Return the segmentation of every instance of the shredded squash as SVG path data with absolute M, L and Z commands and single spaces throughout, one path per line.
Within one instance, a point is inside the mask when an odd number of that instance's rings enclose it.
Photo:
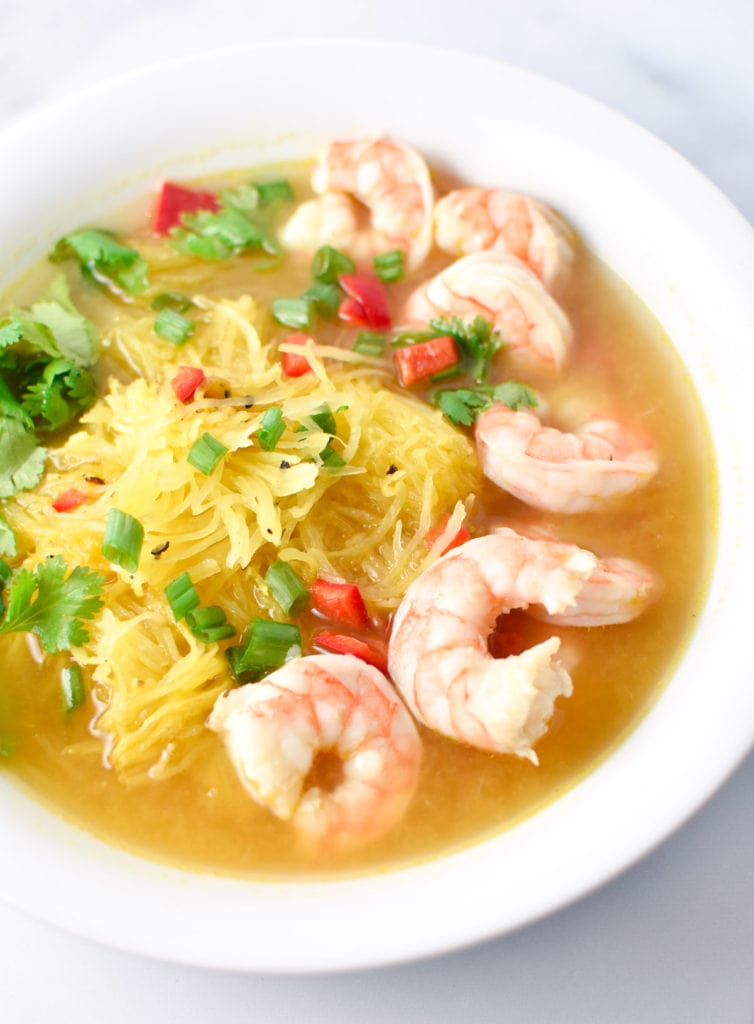
M 262 580 L 269 563 L 282 557 L 308 584 L 321 573 L 358 583 L 371 612 L 385 616 L 397 606 L 409 584 L 441 553 L 438 542 L 428 552 L 424 537 L 443 514 L 452 512 L 448 535 L 461 524 L 481 483 L 471 442 L 426 403 L 385 388 L 386 370 L 368 357 L 310 342 L 306 352 L 314 372 L 295 378 L 283 377 L 278 352 L 259 338 L 265 325 L 252 299 L 219 300 L 199 296 L 200 324 L 194 336 L 180 350 L 153 335 L 153 318 L 127 309 L 119 314 L 104 343 L 138 378 L 127 384 L 112 378 L 104 396 L 81 418 L 79 430 L 51 455 L 51 466 L 40 486 L 9 503 L 7 517 L 25 549 L 28 566 L 55 552 L 70 565 L 84 564 L 107 575 L 105 607 L 90 625 L 90 641 L 74 654 L 90 670 L 99 711 L 94 727 L 103 740 L 106 759 L 125 781 L 137 782 L 178 771 L 191 757 L 217 694 L 232 682 L 221 645 L 200 643 L 172 615 L 163 589 L 182 572 L 189 572 L 204 605 L 219 605 L 240 632 L 253 616 L 282 617 Z M 134 515 L 144 526 L 145 538 L 138 570 L 133 575 L 105 560 L 101 548 L 108 511 L 114 507 Z M 194 365 L 225 382 L 232 397 L 179 402 L 169 384 L 179 365 Z M 192 444 L 207 431 L 229 451 L 212 475 L 203 475 L 186 460 Z M 255 439 L 266 409 L 280 407 L 286 428 L 274 451 L 264 451 Z M 65 514 L 52 510 L 55 497 L 72 486 L 85 491 L 88 502 Z M 311 417 L 326 406 L 336 415 L 337 435 L 332 437 Z M 326 466 L 321 454 L 328 444 L 341 456 L 344 466 Z

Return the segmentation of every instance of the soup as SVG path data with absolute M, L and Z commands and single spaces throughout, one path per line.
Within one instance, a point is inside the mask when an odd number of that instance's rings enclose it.
M 523 251 L 517 232 L 535 217 L 516 197 L 508 237 L 459 242 L 432 235 L 432 198 L 412 180 L 411 202 L 429 207 L 429 231 L 414 207 L 398 245 L 348 188 L 323 188 L 307 166 L 244 173 L 197 188 L 163 187 L 155 214 L 129 211 L 112 218 L 118 236 L 76 232 L 6 295 L 1 329 L 29 366 L 33 329 L 50 305 L 89 322 L 74 337 L 102 338 L 101 354 L 91 362 L 92 394 L 84 376 L 40 359 L 25 401 L 30 430 L 49 450 L 43 471 L 33 447 L 4 502 L 6 626 L 25 584 L 39 600 L 44 572 L 63 584 L 77 566 L 82 590 L 46 629 L 0 635 L 3 676 L 0 734 L 4 766 L 57 811 L 115 844 L 189 868 L 259 877 L 380 870 L 444 853 L 502 830 L 559 795 L 602 760 L 649 708 L 687 638 L 703 596 L 714 526 L 714 476 L 703 416 L 677 356 L 646 308 L 553 215 L 545 215 L 557 239 L 540 258 Z M 418 756 L 395 820 L 377 829 L 378 806 L 353 842 L 312 844 L 259 798 L 260 779 L 243 778 L 224 727 L 208 728 L 225 694 L 263 693 L 269 673 L 297 670 L 298 657 L 325 652 L 374 664 L 381 675 L 399 676 L 428 610 L 416 596 L 422 580 L 472 553 L 502 525 L 515 531 L 528 554 L 561 540 L 601 559 L 622 558 L 647 569 L 651 590 L 628 620 L 606 625 L 541 621 L 522 598 L 491 608 L 489 652 L 515 668 L 527 652 L 557 636 L 560 683 L 531 736 L 519 730 L 507 753 L 437 724 L 412 678 L 398 687 L 415 714 Z M 659 466 L 633 490 L 596 497 L 595 507 L 542 508 L 489 480 L 477 455 L 483 415 L 506 404 L 559 430 L 544 445 L 609 416 L 650 442 Z M 426 282 L 444 280 L 468 259 L 475 276 L 512 272 L 525 292 L 501 314 L 467 298 L 445 308 Z M 338 792 L 348 760 L 331 740 L 303 771 L 305 789 Z M 554 345 L 544 359 L 523 351 L 529 296 L 552 312 Z M 558 488 L 561 504 L 594 490 L 575 472 Z M 9 391 L 23 407 L 20 364 L 4 369 Z M 278 624 L 264 650 L 255 649 L 254 622 Z M 327 196 L 344 196 L 323 210 L 311 181 Z M 438 174 L 437 194 L 457 192 Z M 580 462 L 622 461 L 583 453 Z M 430 300 L 436 316 L 415 313 Z M 386 700 L 400 702 L 389 681 Z

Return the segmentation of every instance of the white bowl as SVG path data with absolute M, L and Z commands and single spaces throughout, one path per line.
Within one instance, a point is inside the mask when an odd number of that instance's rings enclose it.
M 664 838 L 705 801 L 747 752 L 754 736 L 754 694 L 748 666 L 749 590 L 754 573 L 754 456 L 750 423 L 754 313 L 754 232 L 718 191 L 664 144 L 604 107 L 536 76 L 480 58 L 398 44 L 341 41 L 268 45 L 230 54 L 218 53 L 141 71 L 69 99 L 11 127 L 0 140 L 0 288 L 48 250 L 52 241 L 76 224 L 98 220 L 116 204 L 148 191 L 160 176 L 180 178 L 309 153 L 328 137 L 382 131 L 406 141 L 468 181 L 500 183 L 549 198 L 579 227 L 590 247 L 622 276 L 653 311 L 679 349 L 706 409 L 718 459 L 721 515 L 715 569 L 703 615 L 670 683 L 637 729 L 601 766 L 564 796 L 519 826 L 468 850 L 420 866 L 363 879 L 297 884 L 243 882 L 186 873 L 137 859 L 77 831 L 32 802 L 4 776 L 0 780 L 0 896 L 23 909 L 91 938 L 140 953 L 201 965 L 264 971 L 317 971 L 393 963 L 450 949 L 515 928 L 565 904 L 616 874 Z

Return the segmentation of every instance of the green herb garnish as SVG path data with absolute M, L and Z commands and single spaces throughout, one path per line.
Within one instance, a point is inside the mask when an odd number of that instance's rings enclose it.
M 525 407 L 537 407 L 538 399 L 536 393 L 527 386 L 515 381 L 506 381 L 494 386 L 472 388 L 440 389 L 433 394 L 433 401 L 455 425 L 472 426 L 478 414 L 491 406 L 495 401 L 514 409 Z
M 397 249 L 374 256 L 373 265 L 376 274 L 383 282 L 388 283 L 394 282 L 403 279 L 405 272 L 405 256 L 402 250 Z
M 101 550 L 105 558 L 123 568 L 130 573 L 137 572 L 144 535 L 144 528 L 138 519 L 119 509 L 112 508 L 109 513 L 107 521 Z
M 53 262 L 60 262 L 69 258 L 77 258 L 83 274 L 95 283 L 130 297 L 141 295 L 148 286 L 147 265 L 137 250 L 121 244 L 111 232 L 97 229 L 85 229 L 66 236 L 59 240 L 49 258 Z
M 5 590 L 6 602 L 5 614 L 0 626 L 0 634 L 15 632 L 33 632 L 46 652 L 52 655 L 86 643 L 89 637 L 83 622 L 94 616 L 102 606 L 101 592 L 105 581 L 102 575 L 91 571 L 88 567 L 79 566 L 70 571 L 59 555 L 40 562 L 33 571 L 22 569 L 14 572 Z
M 209 477 L 230 450 L 206 431 L 193 443 L 186 460 L 199 471 Z

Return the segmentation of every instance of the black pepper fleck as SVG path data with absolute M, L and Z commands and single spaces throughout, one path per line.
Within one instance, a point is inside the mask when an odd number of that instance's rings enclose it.
M 280 468 L 282 469 L 286 469 L 290 468 L 290 463 L 286 460 L 281 460 L 280 464 Z
M 158 558 L 168 549 L 170 545 L 170 541 L 166 540 L 165 542 L 152 549 L 150 553 L 153 557 Z
M 391 475 L 397 472 L 398 467 L 394 464 L 391 464 L 387 470 L 386 476 L 387 475 Z

